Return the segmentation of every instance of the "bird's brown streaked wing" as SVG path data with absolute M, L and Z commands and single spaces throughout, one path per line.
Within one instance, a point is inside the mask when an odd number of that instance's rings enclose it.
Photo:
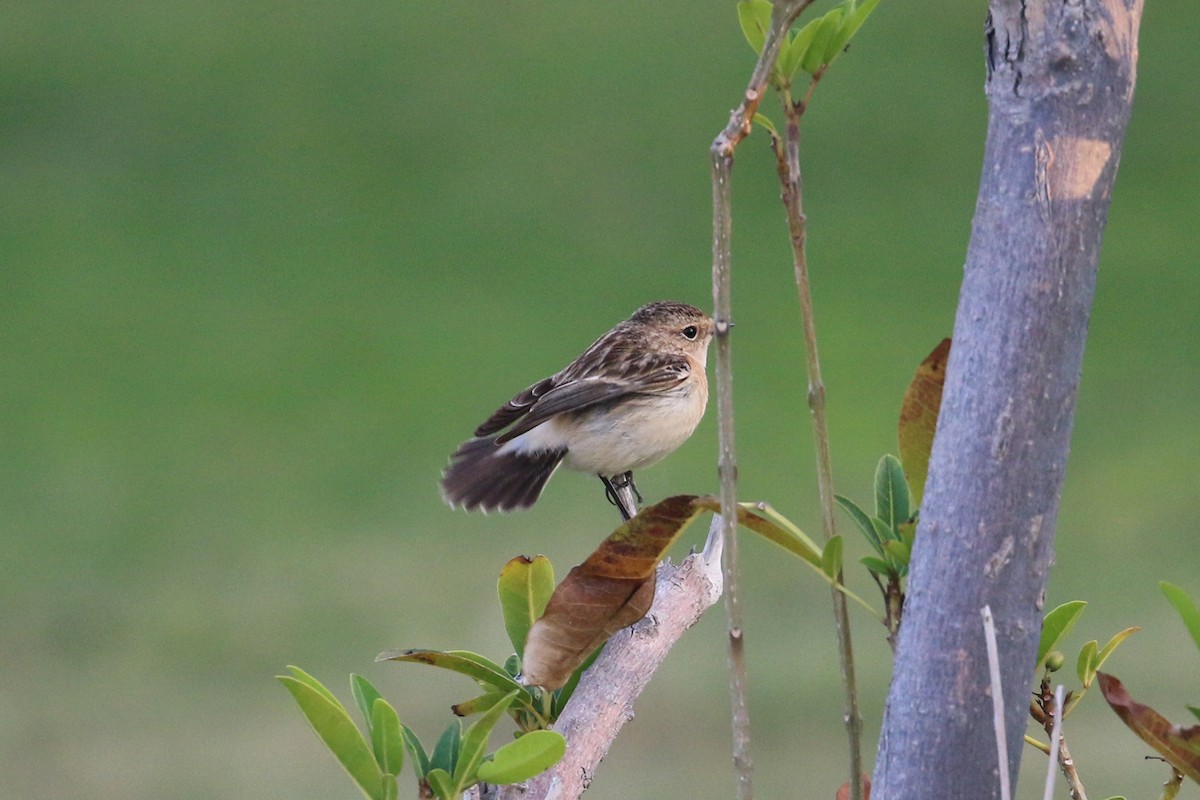
M 673 354 L 655 356 L 639 360 L 636 369 L 623 371 L 612 377 L 589 377 L 566 382 L 545 393 L 511 429 L 496 439 L 499 445 L 526 432 L 558 415 L 582 410 L 591 406 L 616 400 L 624 396 L 635 394 L 651 394 L 668 391 L 687 380 L 691 366 L 685 357 Z
M 495 412 L 475 430 L 474 436 L 479 437 L 486 436 L 501 430 L 522 417 L 537 403 L 539 399 L 553 388 L 557 376 L 551 376 L 529 387 L 518 394 Z

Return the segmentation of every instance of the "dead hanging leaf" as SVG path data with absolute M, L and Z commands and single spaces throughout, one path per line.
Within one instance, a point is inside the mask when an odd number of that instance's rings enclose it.
M 1122 721 L 1175 768 L 1194 781 L 1200 783 L 1200 725 L 1185 727 L 1174 725 L 1151 708 L 1133 700 L 1121 682 L 1113 676 L 1098 671 L 1097 676 L 1102 693 L 1109 704 Z
M 947 364 L 951 347 L 951 339 L 946 338 L 921 362 L 903 398 L 899 417 L 898 434 L 900 459 L 913 497 L 913 509 L 919 508 L 926 479 L 931 450 L 940 408 Z
M 695 496 L 681 495 L 668 498 L 643 510 L 615 531 L 580 565 L 573 568 L 555 590 L 543 615 L 533 624 L 526 641 L 522 670 L 525 683 L 552 689 L 562 688 L 577 667 L 598 647 L 619 630 L 641 619 L 649 609 L 654 597 L 656 567 L 662 556 L 682 531 L 703 509 L 693 503 Z

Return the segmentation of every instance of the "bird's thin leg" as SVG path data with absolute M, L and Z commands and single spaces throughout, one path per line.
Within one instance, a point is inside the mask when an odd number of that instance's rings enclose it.
M 623 475 L 610 478 L 603 475 L 598 475 L 605 486 L 606 496 L 611 504 L 616 505 L 624 521 L 629 521 L 636 513 L 636 507 L 630 502 L 633 498 L 623 497 L 620 490 L 631 488 L 633 494 L 637 495 L 636 488 L 632 486 L 631 473 L 627 472 Z M 640 502 L 640 494 L 637 501 Z
M 629 487 L 633 493 L 639 505 L 644 502 L 644 500 L 634 481 L 633 475 L 632 471 L 626 471 L 621 477 L 620 475 L 621 483 L 617 484 L 618 488 L 625 486 Z
M 603 475 L 598 475 L 598 476 L 605 486 L 606 497 L 612 505 L 620 507 L 620 505 L 613 481 Z

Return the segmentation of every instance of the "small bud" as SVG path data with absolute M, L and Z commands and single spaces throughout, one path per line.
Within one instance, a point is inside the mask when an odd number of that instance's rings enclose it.
M 1064 654 L 1060 651 L 1055 650 L 1046 655 L 1045 661 L 1046 669 L 1051 673 L 1056 672 L 1064 666 L 1065 658 Z

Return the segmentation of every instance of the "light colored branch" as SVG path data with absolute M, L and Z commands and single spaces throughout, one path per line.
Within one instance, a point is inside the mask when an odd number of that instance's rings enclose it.
M 568 739 L 567 753 L 558 764 L 525 784 L 483 788 L 479 796 L 504 800 L 531 800 L 535 798 L 574 800 L 586 790 L 601 759 L 605 756 L 621 727 L 633 717 L 633 704 L 677 640 L 720 597 L 722 589 L 720 564 L 722 547 L 718 519 L 714 519 L 705 549 L 684 559 L 677 567 L 666 563 L 659 566 L 654 603 L 645 618 L 615 635 L 583 676 L 573 696 L 552 728 Z
M 981 609 L 986 645 L 988 670 L 993 711 L 993 727 L 996 745 L 1001 800 L 1010 800 L 1011 796 L 1008 760 L 1006 728 L 1004 716 L 1005 709 L 1003 696 L 1001 675 L 995 626 L 990 606 L 986 605 Z
M 1062 737 L 1061 729 L 1062 725 L 1062 714 L 1058 710 L 1063 709 L 1063 687 L 1061 683 L 1057 688 L 1054 697 L 1054 707 L 1057 711 L 1054 715 L 1050 734 L 1051 744 L 1048 762 L 1047 777 L 1045 782 L 1043 800 L 1052 800 L 1055 780 L 1055 762 L 1060 758 L 1065 742 Z

